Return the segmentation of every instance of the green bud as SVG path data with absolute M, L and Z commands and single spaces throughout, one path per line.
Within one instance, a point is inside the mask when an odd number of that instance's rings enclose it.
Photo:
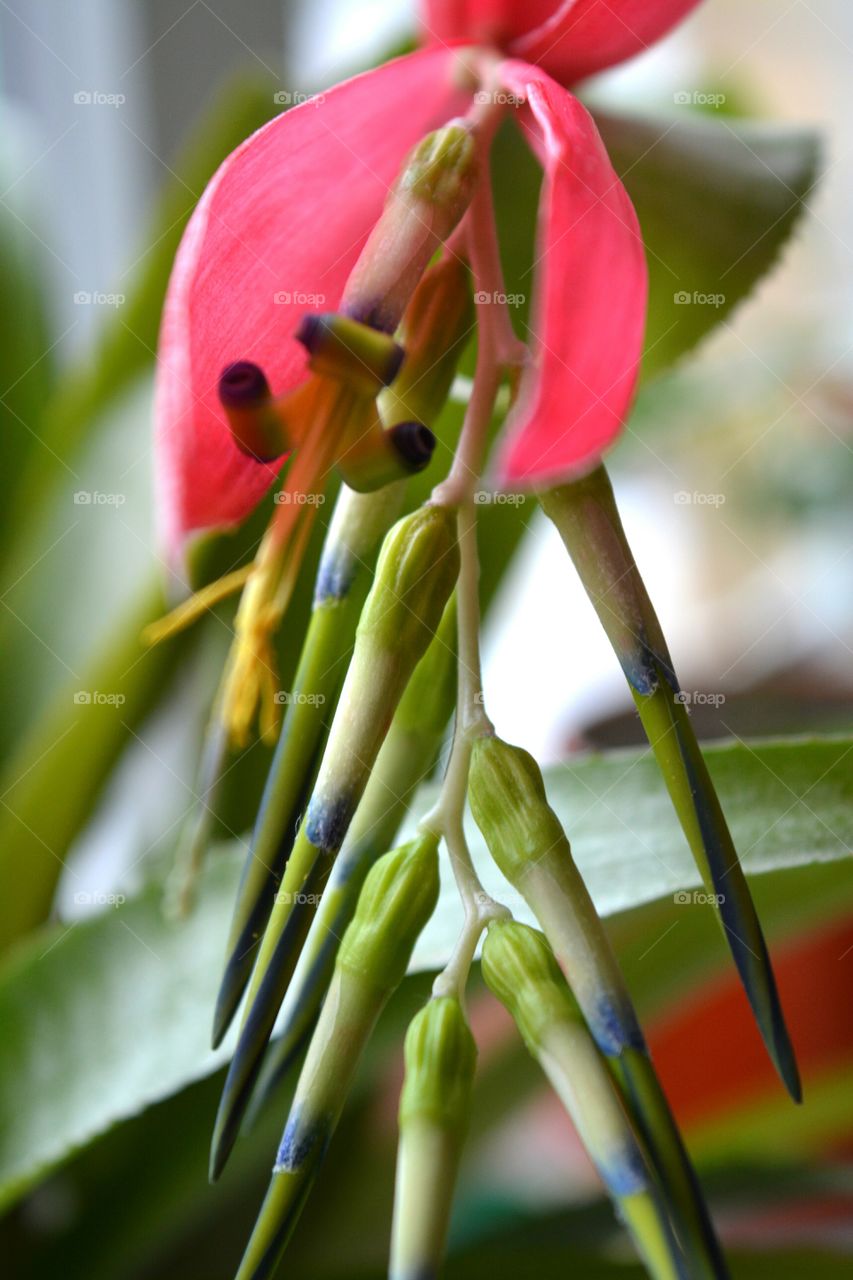
M 337 964 L 339 970 L 363 979 L 373 987 L 383 990 L 393 990 L 403 978 L 416 940 L 435 908 L 439 889 L 437 839 L 430 834 L 425 834 L 380 858 L 370 870 L 361 892 L 355 914 L 341 942 Z
M 548 804 L 539 766 L 529 753 L 496 737 L 480 737 L 474 744 L 469 779 L 469 795 L 472 812 L 501 871 L 511 883 L 516 884 L 523 872 L 547 851 L 564 847 L 567 842 L 561 824 Z
M 371 644 L 392 652 L 416 652 L 420 657 L 439 625 L 442 613 L 458 576 L 459 562 L 455 512 L 449 508 L 427 505 L 397 522 L 386 536 L 378 561 L 375 580 L 359 623 L 357 647 Z
M 465 208 L 470 200 L 476 173 L 476 147 L 473 134 L 467 122 L 460 120 L 451 122 L 421 139 L 410 152 L 400 176 L 396 190 L 400 192 L 411 192 L 419 201 L 460 212 Z
M 544 936 L 529 926 L 510 920 L 496 920 L 490 924 L 483 947 L 482 958 L 483 977 L 490 989 L 509 1010 L 531 1052 L 540 1048 L 552 1027 L 561 1022 L 581 1020 L 581 1015 Z
M 379 396 L 379 408 L 386 425 L 409 418 L 432 424 L 447 400 L 462 350 L 473 329 L 473 304 L 468 267 L 454 255 L 448 254 L 429 268 L 421 280 L 406 311 L 398 337 L 405 349 L 406 355 L 399 374 Z
M 476 1045 L 458 1000 L 453 997 L 439 997 L 431 1000 L 411 1022 L 405 1040 L 405 1079 L 400 1102 L 400 1128 L 415 1120 L 422 1120 L 457 1131 L 466 1128 L 477 1055 Z

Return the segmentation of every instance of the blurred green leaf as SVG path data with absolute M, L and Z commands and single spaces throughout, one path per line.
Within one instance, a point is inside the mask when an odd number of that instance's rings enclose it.
M 601 914 L 610 915 L 698 887 L 700 880 L 650 751 L 596 754 L 544 771 L 549 800 L 566 828 L 579 867 Z M 705 746 L 704 751 L 746 870 L 754 874 L 846 859 L 853 844 L 853 739 L 841 737 Z M 424 968 L 438 968 L 448 956 L 460 923 L 459 905 L 449 868 L 445 868 L 439 905 L 416 947 L 414 965 Z M 533 922 L 525 903 L 511 890 L 487 855 L 480 832 L 469 818 L 466 832 L 486 890 L 508 903 L 519 917 Z M 432 785 L 417 793 L 410 822 L 428 810 L 435 791 Z M 698 904 L 690 910 L 693 916 L 711 915 Z
M 4 501 L 0 506 L 0 548 L 4 545 L 14 506 L 16 488 L 30 456 L 37 451 L 38 437 L 36 429 L 52 389 L 55 373 L 51 336 L 44 293 L 42 263 L 37 240 L 28 228 L 37 224 L 37 215 L 18 180 L 11 181 L 6 157 L 0 166 L 5 190 L 0 207 L 0 295 L 4 299 L 0 314 L 0 470 L 4 484 Z
M 795 225 L 815 180 L 819 161 L 819 137 L 811 130 L 749 124 L 688 113 L 685 118 L 652 120 L 623 115 L 596 113 L 596 119 L 612 160 L 638 212 L 646 248 L 651 282 L 643 375 L 647 380 L 665 369 L 693 347 L 743 299 L 776 262 Z
M 0 1021 L 5 1029 L 6 1052 L 0 1062 L 0 1203 L 11 1201 L 100 1132 L 212 1071 L 224 1058 L 207 1049 L 221 950 L 233 899 L 239 856 L 221 854 L 210 860 L 195 913 L 182 925 L 165 921 L 161 909 L 161 886 L 153 884 L 136 899 L 86 922 L 44 929 L 21 945 L 0 977 Z M 853 743 L 839 739 L 708 748 L 708 758 L 744 851 L 747 869 L 785 881 L 786 897 L 804 903 L 802 866 L 814 862 L 828 864 L 845 856 L 851 821 L 851 777 L 845 758 Z M 663 787 L 645 753 L 617 753 L 612 757 L 594 757 L 548 773 L 551 798 L 577 834 L 576 853 L 601 911 L 607 915 L 699 883 L 691 859 L 683 855 Z M 435 968 L 448 958 L 459 907 L 447 892 L 417 954 L 414 967 Z M 840 911 L 850 896 L 837 891 L 823 900 L 829 910 Z M 630 833 L 619 815 L 630 815 L 637 834 Z M 504 891 L 488 873 L 485 879 L 500 896 Z M 683 939 L 678 964 L 685 964 Z
M 147 651 L 140 644 L 141 629 L 164 611 L 162 593 L 152 585 L 144 601 L 131 610 L 105 648 L 80 678 L 62 688 L 33 725 L 7 764 L 0 781 L 0 880 L 11 888 L 0 899 L 0 952 L 47 917 L 71 842 L 87 818 L 126 741 L 163 688 L 166 677 L 175 664 L 179 649 L 166 646 Z

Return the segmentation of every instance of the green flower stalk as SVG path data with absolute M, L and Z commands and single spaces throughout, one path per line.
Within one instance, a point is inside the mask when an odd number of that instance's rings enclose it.
M 259 942 L 269 918 L 300 815 L 307 800 L 332 713 L 352 649 L 358 618 L 367 595 L 373 566 L 381 540 L 401 510 L 405 485 L 400 481 L 375 493 L 359 494 L 344 486 L 338 497 L 318 569 L 312 613 L 241 878 L 226 950 L 226 963 L 215 1010 L 213 1040 L 214 1048 L 221 1042 L 236 1011 L 255 962 Z
M 527 902 L 538 919 L 583 1014 L 592 1037 L 607 1061 L 649 1152 L 656 1174 L 664 1187 L 680 1241 L 692 1259 L 697 1277 L 725 1277 L 726 1269 L 700 1187 L 664 1093 L 656 1075 L 633 1004 L 605 930 L 571 854 L 571 848 L 557 816 L 547 803 L 541 772 L 530 754 L 493 736 L 481 737 L 474 742 L 469 777 L 469 796 L 472 813 L 500 870 Z
M 300 1077 L 274 1166 L 272 1180 L 237 1275 L 237 1280 L 265 1280 L 273 1274 L 311 1189 L 342 1110 L 359 1058 L 387 1001 L 404 976 L 416 939 L 435 908 L 439 889 L 437 839 L 423 835 L 378 860 L 365 881 L 355 915 L 341 943 L 333 978 Z
M 410 1024 L 405 1041 L 405 1076 L 399 1111 L 400 1140 L 398 1152 L 389 1280 L 431 1280 L 438 1275 L 444 1253 L 455 1182 L 468 1121 L 477 1055 L 476 1046 L 458 999 L 448 995 L 432 999 Z
M 628 1120 L 602 1054 L 590 1034 L 544 936 L 537 931 L 515 921 L 494 921 L 489 927 L 482 953 L 482 973 L 488 986 L 512 1015 L 531 1054 L 539 1063 L 572 1120 L 585 1147 L 654 1280 L 676 1280 L 683 1274 L 676 1243 L 640 1146 Z
M 279 1033 L 269 1048 L 251 1101 L 250 1118 L 256 1116 L 303 1049 L 331 980 L 340 939 L 352 919 L 364 879 L 377 857 L 393 843 L 413 792 L 435 766 L 453 709 L 456 690 L 456 607 L 454 594 L 446 606 L 438 632 L 416 668 L 402 698 L 319 905 L 281 1008 Z
M 659 622 L 627 542 L 606 470 L 601 466 L 583 479 L 539 496 L 542 507 L 558 529 L 621 665 L 678 817 L 718 917 L 772 1061 L 794 1101 L 802 1099 L 800 1079 L 761 926 L 725 817 L 694 733 Z
M 359 621 L 354 650 L 311 799 L 304 816 L 260 948 L 247 999 L 247 1009 L 219 1107 L 212 1144 L 211 1176 L 216 1179 L 234 1142 L 271 1033 L 315 911 L 405 687 L 434 634 L 458 575 L 459 559 L 453 511 L 428 505 L 399 521 L 385 538 L 372 588 Z
M 248 981 L 298 825 L 299 816 L 306 803 L 354 639 L 357 621 L 368 590 L 378 546 L 403 506 L 406 482 L 399 481 L 373 493 L 360 494 L 342 487 L 322 553 L 315 589 L 313 611 L 286 715 L 271 766 L 242 877 L 226 951 L 227 958 L 214 1019 L 214 1047 L 221 1041 L 232 1019 Z M 460 355 L 471 330 L 473 306 L 467 267 L 451 255 L 430 267 L 418 285 L 396 335 L 406 352 L 402 368 L 377 401 L 385 428 L 412 422 L 433 423 L 447 400 Z M 389 846 L 397 831 L 384 824 L 378 835 L 377 854 Z M 353 907 L 361 881 L 354 885 Z M 452 712 L 449 707 L 440 731 Z

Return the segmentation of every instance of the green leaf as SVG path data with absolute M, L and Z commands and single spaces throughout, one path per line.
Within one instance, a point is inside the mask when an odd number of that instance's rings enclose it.
M 11 890 L 0 897 L 0 951 L 46 918 L 70 845 L 91 811 L 103 785 L 133 729 L 154 702 L 182 649 L 165 646 L 145 652 L 140 644 L 141 629 L 164 612 L 162 592 L 152 587 L 122 620 L 103 651 L 80 678 L 62 688 L 35 721 L 0 777 L 0 878 Z
M 799 217 L 816 176 L 819 159 L 819 138 L 812 130 L 744 123 L 696 115 L 678 119 L 643 119 L 622 115 L 596 113 L 596 119 L 612 160 L 638 212 L 647 252 L 650 276 L 650 293 L 643 376 L 647 379 L 658 374 L 692 348 L 742 300 L 775 263 Z
M 697 888 L 700 881 L 650 750 L 593 755 L 544 771 L 549 800 L 566 828 L 578 864 L 601 915 L 611 915 Z M 853 740 L 847 737 L 706 745 L 704 751 L 747 873 L 753 874 L 795 869 L 814 863 L 832 863 L 847 857 L 853 844 Z M 439 967 L 448 956 L 461 920 L 450 867 L 444 867 L 440 904 L 415 948 L 414 967 Z M 478 829 L 469 818 L 466 828 L 473 856 L 486 889 L 508 904 L 520 918 L 534 923 L 525 903 L 508 886 L 489 857 Z M 409 819 L 412 827 L 435 798 L 433 785 L 417 794 Z M 697 904 L 690 918 L 713 914 Z
M 4 1117 L 0 1147 L 0 1206 L 19 1196 L 55 1166 L 117 1122 L 211 1072 L 226 1059 L 226 1051 L 209 1051 L 210 1022 L 235 885 L 237 857 L 216 858 L 204 880 L 197 909 L 185 921 L 167 921 L 162 910 L 162 886 L 152 885 L 133 901 L 110 908 L 95 919 L 49 928 L 27 940 L 9 960 L 0 978 L 0 1018 L 4 1027 L 4 1052 L 0 1060 L 0 1113 Z
M 217 978 L 241 856 L 230 852 L 210 859 L 195 912 L 181 925 L 163 919 L 160 884 L 153 884 L 137 898 L 83 923 L 46 928 L 20 946 L 0 977 L 0 1024 L 4 1025 L 5 1052 L 0 1061 L 0 1204 L 14 1200 L 77 1150 L 121 1120 L 210 1073 L 224 1059 L 207 1048 Z M 763 873 L 757 887 L 776 884 L 792 929 L 819 909 L 826 914 L 848 910 L 853 890 L 844 860 L 851 832 L 851 738 L 708 747 L 708 759 L 750 870 Z M 601 911 L 610 915 L 699 883 L 691 858 L 684 852 L 664 789 L 647 754 L 632 752 L 585 759 L 547 773 L 551 798 L 575 835 L 575 851 Z M 414 968 L 436 968 L 448 958 L 460 917 L 448 867 L 444 868 L 445 894 L 417 952 Z M 707 946 L 707 937 L 692 927 L 679 941 L 676 966 L 689 971 L 691 948 Z M 618 926 L 662 905 L 652 904 L 615 921 Z M 507 895 L 496 874 L 484 874 L 495 893 Z M 695 907 L 696 921 L 712 914 Z M 485 873 L 482 848 L 474 848 Z

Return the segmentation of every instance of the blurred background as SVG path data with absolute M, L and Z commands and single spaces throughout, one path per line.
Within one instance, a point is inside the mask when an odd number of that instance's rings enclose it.
M 60 932 L 143 889 L 168 862 L 192 799 L 198 742 L 226 633 L 209 628 L 184 658 L 139 657 L 138 629 L 160 606 L 150 441 L 151 377 L 162 286 L 184 221 L 220 157 L 279 107 L 401 48 L 416 28 L 412 5 L 363 0 L 78 0 L 4 0 L 0 5 L 0 231 L 3 469 L 21 479 L 1 510 L 5 749 L 4 834 L 15 855 L 8 908 L 33 925 L 49 917 Z M 685 360 L 646 388 L 611 468 L 629 536 L 665 629 L 701 738 L 849 733 L 853 719 L 853 326 L 852 9 L 842 0 L 708 0 L 673 36 L 640 59 L 587 85 L 584 98 L 597 107 L 676 119 L 686 111 L 817 127 L 823 140 L 821 182 L 772 274 Z M 819 1113 L 781 1128 L 737 998 L 708 962 L 690 999 L 668 999 L 679 956 L 664 944 L 649 962 L 645 944 L 669 932 L 667 908 L 655 903 L 614 918 L 614 934 L 644 1008 L 655 1015 L 653 1044 L 705 1165 L 727 1239 L 744 1252 L 743 1276 L 850 1275 L 853 1111 L 847 1061 L 851 1043 L 849 890 L 818 870 L 808 898 L 823 926 L 796 933 L 797 893 L 787 881 L 764 890 L 787 982 L 812 965 L 834 1028 L 811 1028 L 834 1083 Z M 151 1108 L 136 1115 L 117 1097 L 111 1133 L 80 1133 L 81 1154 L 18 1205 L 0 1228 L 17 1276 L 227 1277 L 255 1208 L 280 1116 L 255 1131 L 225 1187 L 207 1188 L 204 1153 L 220 1080 L 218 1058 L 186 1070 L 181 1090 L 146 1084 Z M 581 1151 L 491 1002 L 474 1005 L 486 1070 L 455 1230 L 450 1276 L 563 1275 L 568 1240 L 579 1277 L 637 1275 L 609 1234 L 609 1214 Z M 638 746 L 643 738 L 619 669 L 552 528 L 526 506 L 524 536 L 486 618 L 485 696 L 500 733 L 550 763 L 593 748 Z M 298 1237 L 293 1275 L 323 1278 L 380 1275 L 392 1166 L 401 1028 L 426 989 L 420 977 L 405 987 L 380 1036 L 323 1185 Z M 68 704 L 128 680 L 124 704 L 105 708 L 80 751 Z M 245 829 L 258 758 L 236 772 L 230 830 Z M 698 1075 L 683 1065 L 699 1028 L 710 1020 L 719 1037 Z M 93 639 L 110 633 L 119 643 L 110 681 Z M 50 1039 L 51 992 L 45 990 L 45 1038 Z M 20 1082 L 32 1091 L 51 1086 L 52 1077 Z M 48 866 L 49 891 L 31 868 Z

